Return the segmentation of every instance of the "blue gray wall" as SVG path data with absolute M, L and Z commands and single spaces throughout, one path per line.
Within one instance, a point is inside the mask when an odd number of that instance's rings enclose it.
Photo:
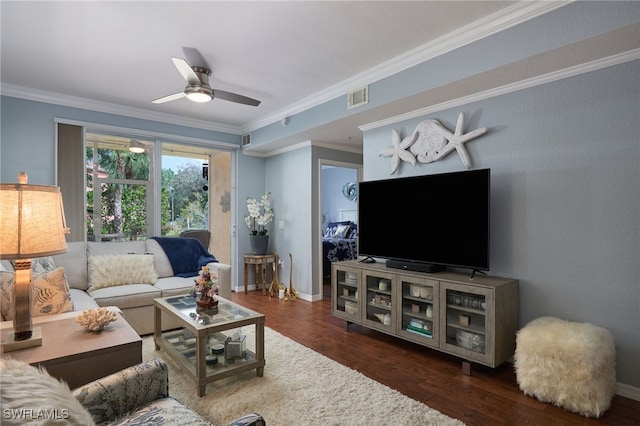
M 56 129 L 55 120 L 63 120 L 109 126 L 188 138 L 234 145 L 240 146 L 242 136 L 231 134 L 116 115 L 11 97 L 4 96 L 0 98 L 0 178 L 2 182 L 15 182 L 19 172 L 23 170 L 29 172 L 29 183 L 51 185 L 56 181 Z M 238 232 L 237 244 L 232 248 L 234 263 L 233 267 L 237 274 L 237 282 L 243 282 L 243 266 L 241 253 L 249 252 L 248 234 L 243 218 L 246 213 L 246 198 L 260 196 L 265 190 L 265 174 L 264 159 L 245 155 L 238 149 L 235 168 L 234 185 L 237 192 L 237 199 L 232 200 L 236 209 L 235 228 L 232 232 Z
M 383 127 L 365 133 L 364 150 L 364 180 L 371 180 L 465 170 L 455 150 L 439 162 L 414 166 L 404 162 L 394 176 L 389 175 L 390 159 L 377 156 L 383 148 L 391 145 L 392 128 L 398 130 L 403 137 L 412 132 L 418 123 L 426 119 L 436 119 L 453 131 L 459 112 L 466 112 L 466 131 L 488 126 L 488 133 L 465 144 L 475 168 L 490 168 L 492 172 L 491 245 L 491 275 L 513 277 L 520 280 L 520 326 L 537 317 L 548 315 L 574 321 L 587 322 L 609 329 L 615 337 L 618 354 L 618 381 L 635 386 L 640 386 L 640 330 L 639 326 L 640 302 L 640 124 L 638 118 L 640 103 L 640 60 L 594 72 Z M 432 203 L 427 192 L 416 196 Z
M 345 209 L 357 209 L 357 201 L 353 201 L 346 198 L 343 194 L 343 188 L 346 183 L 358 183 L 357 169 L 338 167 L 330 167 L 322 170 L 322 212 L 327 214 L 327 218 L 326 222 L 338 221 L 338 210 Z
M 640 388 L 640 333 L 639 329 L 640 301 L 640 237 L 639 233 L 640 105 L 640 64 L 636 61 L 474 103 L 367 131 L 364 142 L 364 180 L 389 178 L 389 159 L 377 157 L 382 147 L 390 145 L 392 127 L 405 135 L 426 118 L 436 118 L 452 130 L 460 111 L 467 113 L 467 130 L 488 126 L 491 132 L 467 144 L 474 168 L 492 168 L 492 274 L 518 278 L 521 282 L 520 325 L 545 314 L 597 324 L 614 332 L 618 353 L 618 382 Z M 367 110 L 489 70 L 640 21 L 637 2 L 574 2 L 553 12 L 438 57 L 370 85 L 370 103 L 362 109 L 346 111 L 343 98 L 330 101 L 291 117 L 286 129 L 277 123 L 252 132 L 252 144 L 260 145 L 345 116 Z M 245 198 L 272 191 L 277 218 L 272 227 L 272 249 L 287 257 L 290 251 L 294 257 L 294 285 L 309 295 L 318 294 L 319 207 L 318 186 L 320 157 L 350 162 L 349 155 L 309 146 L 266 159 L 237 155 L 236 271 L 242 272 L 241 254 L 249 249 L 242 217 L 246 211 Z M 32 183 L 48 184 L 54 182 L 54 118 L 93 122 L 239 144 L 239 136 L 17 99 L 1 97 L 0 176 L 3 182 L 14 181 L 19 169 L 29 169 Z M 397 176 L 463 170 L 460 161 L 454 152 L 440 162 L 412 167 L 403 164 Z M 277 230 L 278 220 L 285 220 L 285 230 Z M 285 263 L 283 281 L 287 281 L 288 267 Z

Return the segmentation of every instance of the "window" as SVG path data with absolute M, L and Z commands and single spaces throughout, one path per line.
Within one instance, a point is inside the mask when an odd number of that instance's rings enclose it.
M 118 138 L 88 133 L 86 140 L 86 219 L 87 239 L 97 241 L 117 241 L 146 239 L 152 220 L 150 214 L 153 210 L 151 171 L 153 148 L 151 142 L 132 140 L 144 148 L 144 152 L 133 152 L 129 150 L 130 143 L 124 143 Z
M 235 146 L 201 140 L 166 140 L 163 135 L 148 134 L 144 136 L 128 134 L 127 128 L 90 129 L 73 124 L 57 123 L 57 180 L 63 194 L 65 214 L 72 230 L 66 241 L 101 241 L 142 240 L 153 235 L 177 236 L 182 231 L 188 229 L 207 229 L 212 233 L 209 251 L 222 262 L 231 263 L 231 234 L 232 182 Z M 143 152 L 133 153 L 129 149 L 133 141 L 145 148 Z
M 209 153 L 191 147 L 162 143 L 162 209 L 161 231 L 162 235 L 179 235 L 182 231 L 190 229 L 209 229 Z

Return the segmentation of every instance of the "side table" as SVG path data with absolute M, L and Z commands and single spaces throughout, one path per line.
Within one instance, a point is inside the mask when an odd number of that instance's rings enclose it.
M 244 254 L 244 292 L 247 293 L 248 281 L 248 273 L 249 265 L 254 265 L 256 290 L 258 287 L 260 273 L 262 277 L 262 290 L 263 294 L 266 294 L 266 269 L 270 263 L 273 269 L 272 280 L 274 279 L 277 265 L 276 264 L 276 255 L 274 254 L 257 255 L 253 254 Z
M 95 380 L 142 362 L 142 339 L 119 313 L 118 320 L 108 325 L 104 331 L 94 333 L 85 331 L 74 319 L 83 312 L 77 311 L 56 315 L 51 318 L 44 316 L 34 317 L 33 323 L 42 328 L 42 345 L 14 351 L 2 355 L 23 361 L 32 365 L 45 367 L 51 376 L 64 380 L 73 389 Z M 12 328 L 12 321 L 0 323 L 2 340 Z

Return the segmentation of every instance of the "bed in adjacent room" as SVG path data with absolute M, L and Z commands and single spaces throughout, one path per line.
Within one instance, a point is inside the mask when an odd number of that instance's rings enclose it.
M 325 229 L 323 235 L 323 275 L 328 277 L 331 273 L 331 263 L 337 261 L 357 259 L 357 225 L 355 222 L 357 215 L 357 210 L 339 210 L 338 217 L 342 220 L 329 223 Z

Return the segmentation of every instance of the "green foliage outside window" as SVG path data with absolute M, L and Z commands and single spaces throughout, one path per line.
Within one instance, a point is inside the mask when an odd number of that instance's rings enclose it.
M 95 235 L 93 227 L 94 209 L 94 196 L 93 169 L 97 168 L 97 176 L 108 181 L 101 183 L 101 193 L 100 230 L 101 240 L 127 240 L 144 239 L 147 235 L 147 191 L 151 191 L 151 186 L 145 185 L 149 180 L 149 153 L 132 153 L 127 150 L 108 148 L 98 148 L 96 159 L 93 155 L 93 148 L 89 147 L 87 151 L 87 227 L 90 240 Z M 180 168 L 177 172 L 170 169 L 162 169 L 161 180 L 162 184 L 160 198 L 162 235 L 176 235 L 188 228 L 208 228 L 208 193 L 201 188 L 208 183 L 202 176 L 201 169 L 196 165 L 191 164 Z M 132 183 L 108 182 L 110 179 L 125 180 Z

